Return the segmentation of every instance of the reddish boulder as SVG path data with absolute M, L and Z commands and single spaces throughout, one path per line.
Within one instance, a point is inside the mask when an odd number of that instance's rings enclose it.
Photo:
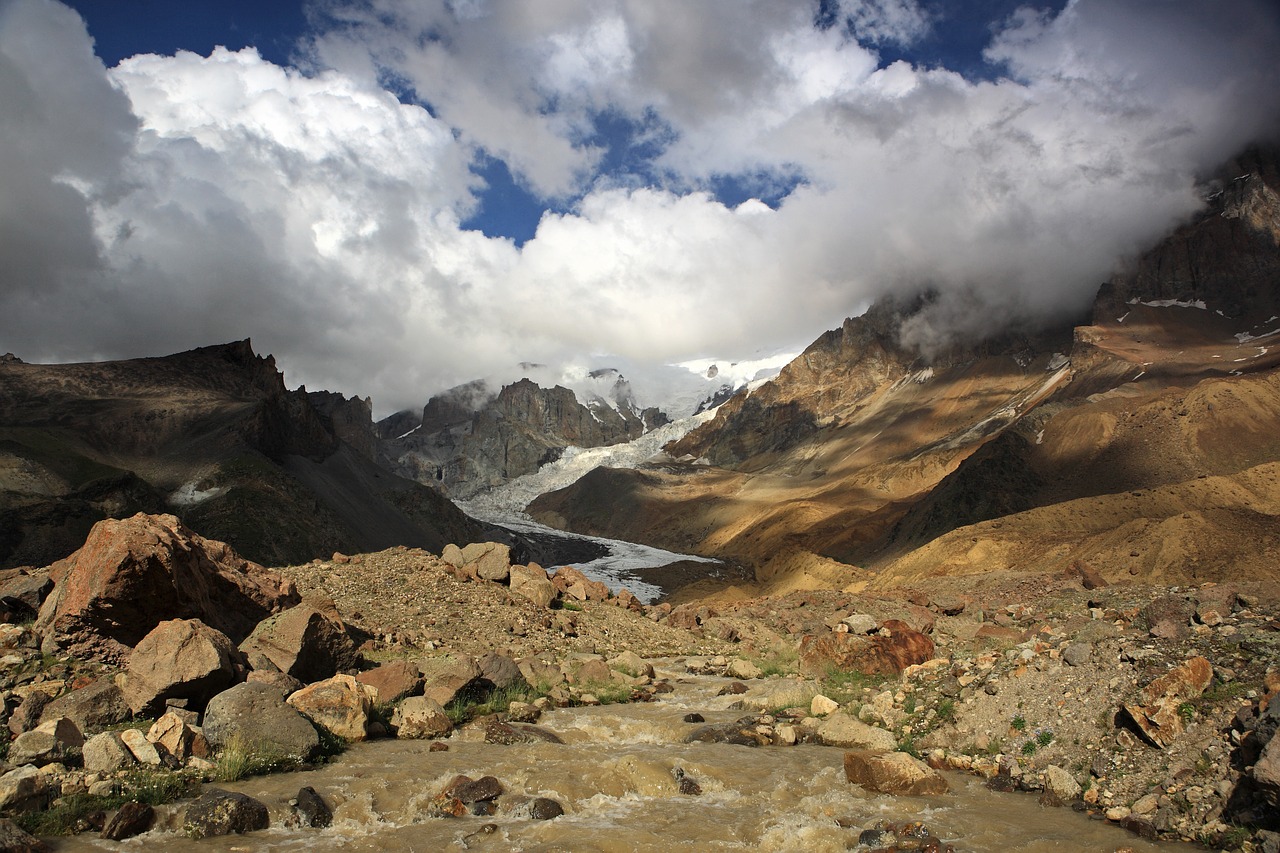
M 423 679 L 421 673 L 416 665 L 405 660 L 396 660 L 368 671 L 359 673 L 356 677 L 358 681 L 373 688 L 375 692 L 375 703 L 380 704 L 390 704 L 422 691 Z
M 264 620 L 240 646 L 254 669 L 269 669 L 273 666 L 281 672 L 299 679 L 305 684 L 323 680 L 343 671 L 358 669 L 362 659 L 345 625 L 330 601 L 309 601 Z
M 897 675 L 909 666 L 923 663 L 933 658 L 936 649 L 932 639 L 896 620 L 889 620 L 881 625 L 882 634 L 864 636 L 847 633 L 834 633 L 804 636 L 800 648 L 800 673 L 810 676 L 823 676 L 830 670 L 855 671 L 866 674 Z
M 41 608 L 36 627 L 46 641 L 75 656 L 117 663 L 162 620 L 196 618 L 237 641 L 247 636 L 263 618 L 300 600 L 292 582 L 240 557 L 226 544 L 199 536 L 170 515 L 153 516 L 140 513 L 128 519 L 105 519 L 94 526 L 81 549 L 50 567 L 55 587 Z
M 1157 747 L 1165 747 L 1185 729 L 1178 709 L 1182 703 L 1199 697 L 1212 683 L 1213 675 L 1212 665 L 1207 659 L 1196 656 L 1150 683 L 1139 693 L 1138 704 L 1125 704 L 1122 709 L 1144 737 Z
M 211 698 L 239 681 L 247 671 L 247 661 L 229 637 L 196 619 L 163 621 L 139 642 L 130 657 L 123 686 L 124 697 L 133 713 L 149 715 L 160 712 L 168 699 L 185 699 L 190 710 L 203 710 Z
M 607 585 L 602 582 L 592 580 L 575 567 L 571 566 L 561 566 L 556 569 L 554 574 L 551 578 L 553 585 L 566 597 L 575 599 L 579 601 L 606 601 L 609 597 L 609 590 Z

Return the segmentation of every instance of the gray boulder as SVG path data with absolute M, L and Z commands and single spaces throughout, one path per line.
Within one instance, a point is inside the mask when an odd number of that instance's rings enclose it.
M 267 828 L 269 824 L 269 813 L 265 804 L 247 795 L 218 789 L 209 789 L 188 806 L 183 824 L 183 832 L 190 837 L 197 839 L 243 833 Z
M 214 697 L 207 705 L 202 728 L 204 736 L 212 746 L 221 750 L 231 746 L 250 750 L 264 757 L 300 761 L 308 760 L 320 746 L 319 734 L 311 722 L 286 702 L 281 692 L 265 684 L 247 682 L 235 686 Z

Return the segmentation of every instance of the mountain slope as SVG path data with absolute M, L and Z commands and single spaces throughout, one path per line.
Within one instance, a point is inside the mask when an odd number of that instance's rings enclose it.
M 172 511 L 201 534 L 229 542 L 253 561 L 277 564 L 352 550 L 401 544 L 435 547 L 479 537 L 480 528 L 437 493 L 378 470 L 368 455 L 372 442 L 356 450 L 338 434 L 359 435 L 359 414 L 368 404 L 320 394 L 315 406 L 304 389 L 288 392 L 272 358 L 255 355 L 248 340 L 161 357 L 89 364 L 34 365 L 7 358 L 0 366 L 0 565 L 47 564 L 78 548 L 91 525 L 105 516 Z M 370 515 L 397 521 L 369 525 Z M 373 432 L 366 413 L 364 431 Z

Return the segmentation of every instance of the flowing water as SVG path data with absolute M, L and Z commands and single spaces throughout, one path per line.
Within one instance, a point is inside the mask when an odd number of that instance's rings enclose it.
M 762 748 L 681 742 L 694 726 L 681 720 L 686 713 L 698 711 L 711 723 L 737 720 L 744 712 L 728 708 L 734 697 L 714 695 L 727 680 L 663 672 L 676 688 L 653 703 L 555 710 L 544 715 L 539 725 L 558 734 L 566 743 L 500 746 L 449 738 L 449 751 L 431 752 L 427 741 L 382 740 L 356 745 L 334 761 L 315 770 L 257 778 L 226 786 L 262 800 L 272 811 L 271 829 L 246 835 L 191 841 L 177 833 L 183 808 L 179 804 L 164 810 L 161 827 L 122 844 L 81 837 L 58 842 L 57 851 L 113 850 L 218 851 L 501 851 L 653 851 L 833 851 L 857 848 L 858 828 L 877 820 L 922 822 L 959 851 L 1172 851 L 1197 849 L 1187 845 L 1149 843 L 1068 809 L 1040 807 L 1033 795 L 991 793 L 976 778 L 950 775 L 951 793 L 932 797 L 895 797 L 868 793 L 844 780 L 841 749 L 810 745 Z M 552 797 L 562 803 L 567 814 L 549 821 L 534 821 L 518 810 L 486 817 L 427 817 L 429 801 L 457 774 L 497 776 L 509 794 Z M 327 829 L 290 828 L 290 800 L 304 784 L 314 787 L 334 808 L 335 822 Z M 676 768 L 701 786 L 698 796 L 678 793 Z

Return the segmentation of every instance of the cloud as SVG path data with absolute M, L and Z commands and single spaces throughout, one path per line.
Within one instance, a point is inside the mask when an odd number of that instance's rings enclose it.
M 905 331 L 923 349 L 1080 309 L 1115 265 L 1199 208 L 1198 179 L 1246 142 L 1275 132 L 1280 96 L 1275 13 L 1242 0 L 1204 11 L 1198 2 L 1071 2 L 1056 16 L 1021 11 L 997 30 L 986 55 L 1006 76 L 977 83 L 945 69 L 882 63 L 878 49 L 924 37 L 933 22 L 916 2 L 842 3 L 843 26 L 815 27 L 813 6 L 783 3 L 546 0 L 532 3 L 332 1 L 316 6 L 302 70 L 267 63 L 254 50 L 134 57 L 105 70 L 78 16 L 51 0 L 0 0 L 0 259 L 0 341 L 26 359 L 43 360 L 152 354 L 251 336 L 258 350 L 275 353 L 290 382 L 374 396 L 378 411 L 420 406 L 431 393 L 529 361 L 590 367 L 613 357 L 640 378 L 643 366 L 801 346 L 884 293 L 929 288 L 938 294 L 930 313 Z M 496 155 L 551 208 L 524 246 L 461 228 L 485 200 L 473 165 Z M 611 172 L 600 116 L 618 117 L 651 136 L 634 173 Z M 729 207 L 709 192 L 716 178 L 743 176 L 793 189 L 772 208 L 756 200 Z

